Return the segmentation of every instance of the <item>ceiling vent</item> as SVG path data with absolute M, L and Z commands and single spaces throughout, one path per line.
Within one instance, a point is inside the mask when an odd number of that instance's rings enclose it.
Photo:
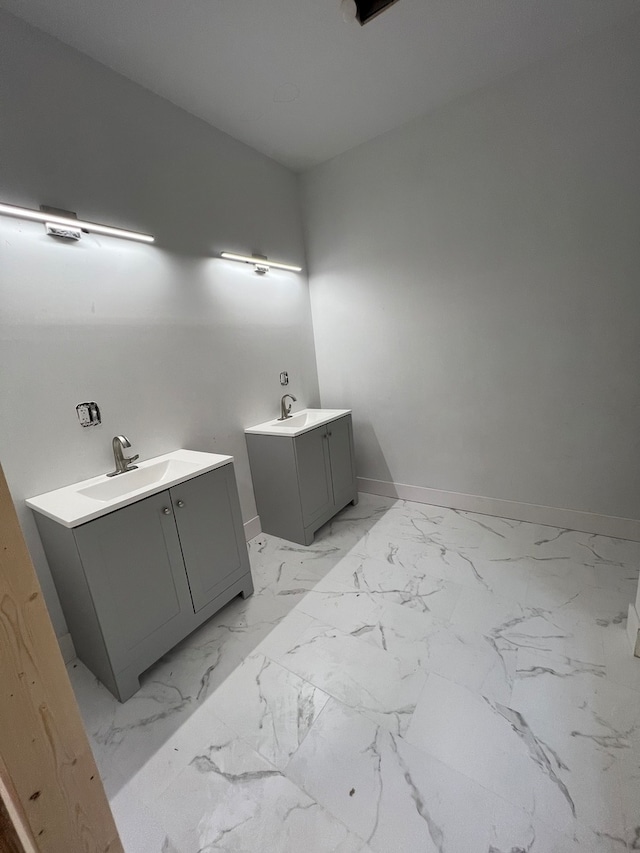
M 355 0 L 355 5 L 357 9 L 356 18 L 362 26 L 399 1 L 397 0 Z

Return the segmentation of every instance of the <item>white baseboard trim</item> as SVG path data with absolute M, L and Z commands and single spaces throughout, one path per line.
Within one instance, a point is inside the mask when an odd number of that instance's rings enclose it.
M 358 490 L 362 492 L 460 510 L 597 534 L 618 538 L 640 541 L 640 520 L 608 516 L 579 511 L 465 494 L 371 479 L 358 478 Z
M 69 632 L 57 638 L 65 665 L 76 658 L 76 653 L 73 641 Z
M 629 606 L 627 626 L 627 633 L 631 646 L 632 653 L 637 657 L 640 658 L 640 618 L 634 604 L 630 604 Z
M 255 516 L 255 517 L 244 523 L 245 538 L 247 542 L 248 541 L 258 535 L 262 532 L 260 520 L 259 516 Z

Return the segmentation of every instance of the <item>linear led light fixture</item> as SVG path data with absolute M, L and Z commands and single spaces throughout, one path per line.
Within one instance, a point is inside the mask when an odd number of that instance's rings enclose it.
M 73 229 L 81 229 L 89 232 L 128 239 L 146 243 L 153 243 L 155 238 L 151 235 L 78 219 L 71 216 L 67 217 L 43 210 L 37 210 L 6 204 L 0 202 L 0 214 L 23 219 L 67 227 Z
M 225 259 L 241 262 L 254 265 L 256 273 L 264 275 L 271 267 L 294 272 L 301 272 L 302 267 L 274 261 L 269 259 L 265 256 L 259 255 L 245 255 L 229 252 L 222 252 L 221 257 Z

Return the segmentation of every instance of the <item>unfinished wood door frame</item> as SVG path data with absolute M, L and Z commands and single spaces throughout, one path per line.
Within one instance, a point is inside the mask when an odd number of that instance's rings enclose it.
M 27 853 L 17 830 L 13 817 L 9 814 L 8 805 L 0 793 L 0 853 Z
M 18 809 L 18 798 L 15 791 L 9 788 L 10 783 L 9 776 L 0 756 L 0 853 L 34 853 L 35 849 L 23 815 Z
M 0 465 L 0 798 L 3 804 L 5 830 L 0 838 L 0 853 L 124 853 L 93 757 L 43 597 L 2 470 Z
M 20 838 L 14 817 L 9 812 L 9 805 L 0 792 L 0 853 L 31 853 L 26 849 L 22 839 Z

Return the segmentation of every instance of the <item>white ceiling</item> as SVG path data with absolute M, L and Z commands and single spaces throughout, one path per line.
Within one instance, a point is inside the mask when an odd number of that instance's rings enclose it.
M 303 169 L 332 157 L 437 106 L 556 51 L 638 10 L 637 0 L 402 0 L 364 27 L 343 21 L 339 0 L 0 0 L 0 6 L 55 36 L 224 131 L 294 169 Z

